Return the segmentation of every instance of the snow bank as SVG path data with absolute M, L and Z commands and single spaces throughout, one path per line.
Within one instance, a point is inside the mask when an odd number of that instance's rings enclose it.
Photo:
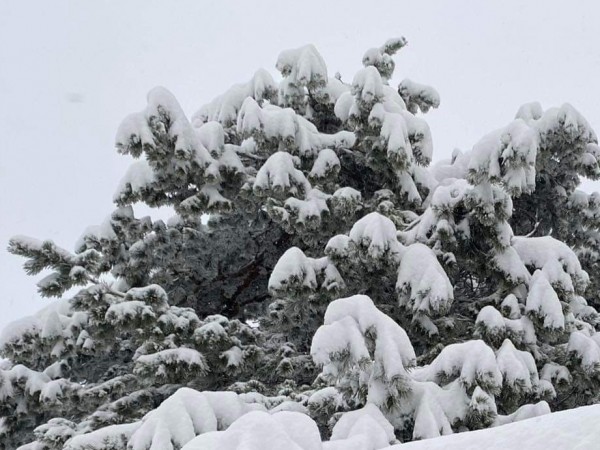
M 371 403 L 360 409 L 342 414 L 332 431 L 331 441 L 322 442 L 317 425 L 308 415 L 295 411 L 265 410 L 261 406 L 244 403 L 242 397 L 230 392 L 200 392 L 184 388 L 163 402 L 160 407 L 146 415 L 141 421 L 129 424 L 111 426 L 86 434 L 75 436 L 66 443 L 65 449 L 74 450 L 97 447 L 107 443 L 118 446 L 127 440 L 131 450 L 168 449 L 197 450 L 201 449 L 242 450 L 379 450 L 442 450 L 547 450 L 596 449 L 600 434 L 597 424 L 600 419 L 600 404 L 551 414 L 545 401 L 519 408 L 516 412 L 495 422 L 496 426 L 488 429 L 454 434 L 396 445 L 397 441 L 392 426 L 376 406 Z M 456 401 L 454 394 L 450 388 L 448 400 Z M 430 385 L 426 383 L 415 386 L 420 390 Z M 479 387 L 476 392 L 483 393 Z
M 230 426 L 227 430 L 211 432 L 200 435 L 184 446 L 182 450 L 218 449 L 227 450 L 321 450 L 322 446 L 318 429 L 315 423 L 306 415 L 295 412 L 279 412 L 272 415 L 266 412 L 256 411 L 244 415 Z
M 541 416 L 490 429 L 457 434 L 389 447 L 390 450 L 506 450 L 546 450 L 550 448 L 554 450 L 588 450 L 597 449 L 600 441 L 600 429 L 597 425 L 600 420 L 600 405 L 593 405 Z

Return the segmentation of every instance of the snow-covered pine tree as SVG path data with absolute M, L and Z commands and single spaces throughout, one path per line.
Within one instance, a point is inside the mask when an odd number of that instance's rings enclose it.
M 283 79 L 277 84 L 265 69 L 206 104 L 189 121 L 173 96 L 161 87 L 149 92 L 147 108 L 124 119 L 116 138 L 117 151 L 136 158 L 114 194 L 117 209 L 99 226 L 85 230 L 73 254 L 53 244 L 22 237 L 11 239 L 10 251 L 27 258 L 25 269 L 32 275 L 49 268 L 51 273 L 38 283 L 42 296 L 61 296 L 77 285 L 83 289 L 8 327 L 2 334 L 0 350 L 7 359 L 0 368 L 0 433 L 7 449 L 31 441 L 22 449 L 96 449 L 204 448 L 209 445 L 235 449 L 240 442 L 260 442 L 259 430 L 270 429 L 289 446 L 303 435 L 310 448 L 320 448 L 316 428 L 342 448 L 376 449 L 390 443 L 501 424 L 550 411 L 546 399 L 555 409 L 595 402 L 600 380 L 600 339 L 596 331 L 598 312 L 584 300 L 598 253 L 597 196 L 578 192 L 579 176 L 598 176 L 596 137 L 585 121 L 571 106 L 545 112 L 535 105 L 522 108 L 513 122 L 479 141 L 471 151 L 428 169 L 433 149 L 430 130 L 420 115 L 440 105 L 434 89 L 406 79 L 393 88 L 394 54 L 407 44 L 402 37 L 367 51 L 351 84 L 330 76 L 318 51 L 311 45 L 282 52 L 275 64 Z M 175 216 L 167 222 L 134 216 L 134 203 L 174 208 Z M 547 213 L 542 202 L 559 192 L 566 208 Z

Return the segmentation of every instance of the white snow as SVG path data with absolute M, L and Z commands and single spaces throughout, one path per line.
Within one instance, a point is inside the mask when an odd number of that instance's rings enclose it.
M 354 98 L 352 92 L 346 91 L 339 96 L 335 104 L 334 108 L 334 112 L 336 116 L 343 122 L 348 121 L 352 109 L 354 104 Z
M 116 136 L 116 143 L 126 147 L 130 140 L 137 144 L 141 144 L 143 146 L 154 146 L 154 137 L 148 124 L 146 115 L 142 112 L 129 114 L 121 123 L 118 128 Z
M 328 256 L 340 258 L 347 256 L 351 239 L 346 235 L 336 235 L 329 240 L 326 246 L 325 250 L 325 254 Z
M 364 450 L 373 450 L 385 447 L 395 440 L 394 428 L 387 420 L 381 412 L 379 408 L 372 404 L 367 404 L 362 408 L 343 414 L 333 428 L 330 441 L 343 440 L 361 435 L 365 437 L 364 444 L 361 448 Z
M 549 236 L 541 237 L 514 237 L 512 241 L 512 245 L 525 265 L 533 267 L 537 269 L 543 269 L 549 263 L 553 261 L 559 262 L 564 271 L 571 276 L 574 285 L 578 286 L 585 289 L 589 280 L 589 276 L 581 267 L 581 265 L 575 253 L 564 243 Z M 554 266 L 551 271 L 556 271 L 559 266 Z
M 296 223 L 317 227 L 320 223 L 323 216 L 329 213 L 329 209 L 327 205 L 327 201 L 331 196 L 322 192 L 318 189 L 315 188 L 308 191 L 304 200 L 293 197 L 288 198 L 284 204 L 285 209 L 293 214 L 290 215 L 295 219 Z
M 302 156 L 315 156 L 322 149 L 327 147 L 340 148 L 347 148 L 352 146 L 356 140 L 353 132 L 343 131 L 333 134 L 324 134 L 319 132 L 315 125 L 302 116 L 295 113 L 294 109 L 267 104 L 261 107 L 253 98 L 249 97 L 244 100 L 237 118 L 236 127 L 238 132 L 245 137 L 253 137 L 258 141 L 279 141 L 285 144 L 290 153 L 297 153 Z
M 151 184 L 155 181 L 155 176 L 153 171 L 145 159 L 133 162 L 128 168 L 126 173 L 119 183 L 113 196 L 113 201 L 118 201 L 125 197 L 128 194 L 138 195 L 143 193 L 144 189 L 149 189 Z
M 537 370 L 534 358 L 529 352 L 517 350 L 512 342 L 507 338 L 496 353 L 496 357 L 499 370 L 502 374 L 504 383 L 513 387 L 517 386 L 525 391 L 531 391 L 535 384 L 537 385 L 539 381 Z
M 415 103 L 422 112 L 426 112 L 431 108 L 437 108 L 440 104 L 440 97 L 438 92 L 433 87 L 415 82 L 409 79 L 403 79 L 399 86 L 398 90 L 402 98 L 408 103 Z
M 170 124 L 168 131 L 169 135 L 175 142 L 175 156 L 179 159 L 189 161 L 194 160 L 204 167 L 209 165 L 212 159 L 207 149 L 203 146 L 182 109 L 173 94 L 163 87 L 157 87 L 149 91 L 147 98 L 147 105 L 144 111 L 135 115 L 128 116 L 119 127 L 116 138 L 116 146 L 122 152 L 126 153 L 131 151 L 131 143 L 142 143 L 153 147 L 154 143 L 152 132 L 148 126 L 152 118 L 160 118 L 162 114 L 168 116 Z
M 451 159 L 442 159 L 432 164 L 429 169 L 435 179 L 440 183 L 445 180 L 456 179 L 466 179 L 470 157 L 470 152 L 463 153 L 460 149 L 454 149 Z
M 301 413 L 284 411 L 273 414 L 259 411 L 254 411 L 246 414 L 237 420 L 227 430 L 211 432 L 200 435 L 184 446 L 181 450 L 207 450 L 211 449 L 232 450 L 321 450 L 322 446 L 318 429 L 315 423 L 307 416 Z
M 417 357 L 405 331 L 388 316 L 377 309 L 369 297 L 362 295 L 355 296 L 336 300 L 330 303 L 325 314 L 324 323 L 314 335 L 311 347 L 311 354 L 316 364 L 323 366 L 323 373 L 335 374 L 337 365 L 356 367 L 356 371 L 348 371 L 356 376 L 368 383 L 368 401 L 383 406 L 388 394 L 397 395 L 396 388 L 391 386 L 395 380 L 407 378 L 406 369 L 414 365 Z M 367 334 L 373 340 L 371 352 L 367 345 Z
M 362 196 L 360 192 L 350 187 L 341 187 L 335 191 L 329 200 L 335 213 L 346 217 L 350 216 L 362 207 Z
M 565 325 L 565 319 L 559 298 L 542 271 L 538 270 L 532 276 L 526 302 L 525 311 L 539 317 L 543 320 L 543 326 L 547 328 L 556 329 L 563 329 Z
M 509 281 L 516 285 L 530 281 L 530 274 L 516 250 L 512 247 L 506 247 L 503 251 L 497 252 L 493 255 L 492 261 L 495 267 L 503 273 L 505 274 Z
M 473 146 L 468 167 L 470 180 L 475 184 L 482 181 L 503 181 L 510 192 L 516 194 L 531 192 L 535 186 L 535 164 L 539 143 L 537 131 L 521 119 L 516 119 L 504 128 L 494 131 L 485 136 Z
M 332 78 L 330 77 L 326 86 L 325 91 L 329 97 L 329 101 L 335 105 L 338 99 L 346 92 L 350 92 L 351 88 L 349 85 L 344 83 L 340 80 L 336 78 Z
M 395 166 L 400 169 L 407 167 L 412 161 L 413 157 L 413 153 L 409 137 L 408 125 L 402 114 L 392 113 L 384 113 L 380 134 L 384 139 L 387 145 L 387 156 L 389 161 Z
M 527 450 L 596 450 L 600 439 L 600 428 L 596 425 L 600 419 L 600 405 L 595 405 L 545 415 L 489 429 L 457 434 L 390 447 L 390 450 Z
M 548 450 L 550 443 L 553 450 L 595 450 L 600 436 L 597 425 L 600 418 L 600 404 L 551 414 L 546 401 L 524 406 L 507 416 L 498 416 L 493 427 L 485 430 L 452 434 L 449 426 L 447 409 L 486 408 L 487 393 L 477 386 L 470 401 L 457 381 L 442 389 L 431 383 L 415 383 L 412 394 L 417 402 L 415 418 L 415 432 L 418 437 L 439 436 L 440 432 L 450 435 L 397 445 L 393 427 L 378 408 L 372 402 L 359 409 L 342 414 L 333 428 L 330 441 L 322 442 L 315 422 L 303 412 L 295 411 L 292 405 L 267 411 L 257 401 L 258 394 L 254 394 L 245 401 L 244 396 L 229 392 L 199 392 L 183 387 L 138 422 L 109 426 L 89 433 L 74 436 L 65 445 L 65 450 L 80 450 L 99 447 L 104 443 L 120 443 L 126 441 L 130 450 L 171 450 L 178 448 L 185 450 L 343 450 L 393 450 L 408 449 L 479 450 L 484 448 L 494 450 Z M 324 391 L 336 390 L 328 387 L 314 397 L 332 397 Z M 424 426 L 438 427 L 428 431 Z
M 111 216 L 107 216 L 100 225 L 88 226 L 77 240 L 74 247 L 75 251 L 78 251 L 86 248 L 85 245 L 87 239 L 92 238 L 101 242 L 104 241 L 112 241 L 117 238 L 117 236 L 111 224 Z M 133 214 L 130 206 L 119 209 L 121 213 L 126 214 L 130 213 Z M 132 189 L 133 193 L 137 191 Z M 121 190 L 117 191 L 121 193 Z
M 569 353 L 574 353 L 581 361 L 583 368 L 591 373 L 596 373 L 596 369 L 600 363 L 600 346 L 595 340 L 578 331 L 572 332 L 569 340 L 567 349 Z
M 458 378 L 463 385 L 468 386 L 475 384 L 481 384 L 499 387 L 502 383 L 502 375 L 497 365 L 496 358 L 492 349 L 481 340 L 474 340 L 466 342 L 448 345 L 444 348 L 431 364 L 414 370 L 413 377 L 418 380 L 439 382 L 441 376 L 453 379 Z
M 291 284 L 298 284 L 314 290 L 317 286 L 316 273 L 312 262 L 312 258 L 307 257 L 298 247 L 291 247 L 281 256 L 271 273 L 268 284 L 269 290 L 274 291 L 282 290 Z
M 375 259 L 380 258 L 386 254 L 397 255 L 401 250 L 402 246 L 398 241 L 396 235 L 396 228 L 393 222 L 388 218 L 376 212 L 373 212 L 359 219 L 353 226 L 349 234 L 350 240 L 357 245 L 366 248 L 368 255 Z
M 396 289 L 400 294 L 401 304 L 406 304 L 410 301 L 413 313 L 421 312 L 425 313 L 446 311 L 451 305 L 453 298 L 453 287 L 448 277 L 431 249 L 424 244 L 416 243 L 407 247 L 403 253 L 398 274 Z
M 222 124 L 216 121 L 210 121 L 203 124 L 195 130 L 201 144 L 215 157 L 220 155 L 225 145 L 225 133 Z
M 503 425 L 540 416 L 546 415 L 551 413 L 550 407 L 546 401 L 541 401 L 535 404 L 527 404 L 520 407 L 513 413 L 505 416 L 501 415 L 497 416 L 494 426 Z
M 155 353 L 137 356 L 134 372 L 137 372 L 148 366 L 155 368 L 158 375 L 162 374 L 164 370 L 163 365 L 180 365 L 195 369 L 200 374 L 207 370 L 208 368 L 203 355 L 196 350 L 188 348 L 180 347 L 179 348 L 163 350 Z
M 112 425 L 96 430 L 92 432 L 75 436 L 66 442 L 63 450 L 84 450 L 100 448 L 104 445 L 112 445 L 116 448 L 126 442 L 130 437 L 140 426 L 140 422 L 134 422 L 136 423 Z M 165 450 L 169 448 L 165 446 Z
M 489 333 L 493 334 L 497 334 L 501 333 L 505 331 L 505 324 L 504 319 L 501 313 L 494 307 L 489 304 L 481 309 L 477 316 L 475 324 L 483 324 Z
M 313 83 L 324 83 L 328 80 L 327 69 L 325 62 L 314 45 L 310 44 L 299 48 L 282 51 L 279 56 L 276 63 L 276 68 L 281 72 L 283 76 L 290 78 L 292 83 L 296 86 L 306 86 Z
M 355 75 L 352 84 L 352 94 L 356 96 L 356 98 L 365 103 L 370 105 L 374 104 L 383 98 L 383 83 L 380 74 L 376 68 L 372 66 L 368 66 L 358 71 Z
M 310 190 L 310 184 L 301 170 L 295 168 L 298 163 L 293 156 L 286 152 L 276 152 L 268 158 L 259 170 L 256 176 L 253 187 L 254 191 L 258 193 L 272 191 L 276 193 L 287 193 L 302 196 Z
M 334 174 L 338 172 L 341 166 L 340 161 L 335 152 L 331 149 L 322 149 L 318 154 L 316 159 L 310 172 L 310 177 L 318 179 L 325 178 Z
M 0 348 L 4 346 L 26 340 L 28 335 L 37 335 L 45 332 L 48 337 L 51 335 L 55 337 L 60 336 L 69 329 L 71 324 L 79 326 L 87 320 L 87 315 L 79 313 L 73 313 L 70 304 L 70 299 L 63 298 L 59 300 L 54 301 L 34 314 L 12 322 L 5 326 L 0 335 Z
M 149 318 L 153 318 L 156 316 L 152 308 L 143 301 L 134 300 L 130 301 L 126 301 L 110 305 L 105 315 L 106 320 L 114 324 L 124 323 L 135 318 L 145 319 Z
M 266 70 L 261 69 L 257 71 L 249 82 L 242 84 L 235 85 L 226 92 L 200 108 L 192 117 L 194 121 L 194 125 L 199 126 L 209 121 L 217 121 L 224 126 L 228 126 L 236 123 L 238 113 L 245 99 L 251 97 L 258 102 L 272 97 L 277 91 L 277 85 Z

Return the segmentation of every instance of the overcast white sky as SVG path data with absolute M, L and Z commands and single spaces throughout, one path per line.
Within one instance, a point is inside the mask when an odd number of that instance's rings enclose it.
M 144 108 L 146 91 L 159 84 L 172 90 L 188 115 L 236 82 L 246 81 L 261 66 L 275 74 L 274 65 L 279 51 L 313 42 L 325 58 L 331 75 L 338 71 L 350 82 L 366 49 L 381 45 L 387 38 L 404 35 L 410 43 L 398 56 L 394 84 L 406 77 L 435 86 L 442 96 L 441 109 L 427 115 L 434 139 L 434 159 L 446 158 L 454 148 L 469 149 L 480 136 L 507 123 L 522 103 L 537 100 L 545 107 L 571 102 L 600 132 L 600 43 L 598 25 L 600 8 L 595 1 L 435 1 L 421 2 L 357 0 L 333 1 L 148 1 L 0 1 L 0 287 L 0 327 L 45 305 L 36 293 L 35 278 L 28 277 L 21 271 L 22 260 L 4 251 L 9 238 L 16 233 L 51 239 L 70 250 L 85 226 L 98 223 L 113 210 L 110 198 L 129 161 L 113 150 L 114 133 L 124 115 Z

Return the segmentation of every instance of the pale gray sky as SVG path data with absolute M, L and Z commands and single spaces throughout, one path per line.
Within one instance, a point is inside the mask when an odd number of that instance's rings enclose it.
M 431 1 L 425 2 L 348 0 L 342 1 L 149 1 L 4 1 L 0 1 L 0 287 L 0 329 L 8 322 L 36 310 L 53 300 L 39 300 L 35 287 L 36 278 L 26 277 L 20 267 L 23 261 L 4 251 L 9 238 L 16 233 L 51 239 L 70 250 L 85 226 L 98 223 L 110 212 L 113 192 L 129 161 L 113 149 L 114 132 L 123 116 L 144 107 L 146 91 L 159 84 L 171 89 L 189 114 L 236 82 L 245 81 L 261 66 L 275 74 L 274 65 L 279 51 L 313 42 L 324 56 L 331 74 L 339 71 L 350 82 L 366 49 L 381 45 L 387 38 L 404 35 L 411 44 L 398 55 L 395 83 L 406 77 L 435 86 L 443 99 L 439 110 L 426 115 L 434 137 L 434 159 L 446 158 L 455 147 L 467 149 L 484 134 L 507 123 L 522 103 L 537 100 L 545 107 L 571 102 L 600 132 L 600 42 L 597 25 L 600 9 L 596 1 Z

